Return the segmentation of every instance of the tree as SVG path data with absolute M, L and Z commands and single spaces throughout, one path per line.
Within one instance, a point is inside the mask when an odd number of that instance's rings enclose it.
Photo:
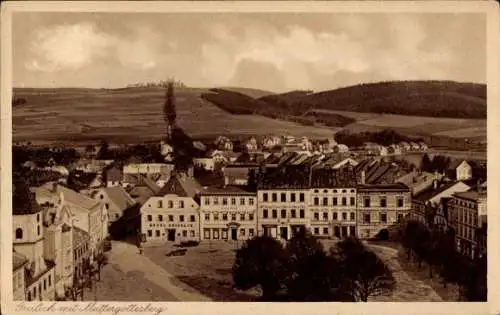
M 255 169 L 250 169 L 248 173 L 248 180 L 247 187 L 249 191 L 257 191 L 257 177 Z
M 421 164 L 420 168 L 424 171 L 428 171 L 427 172 L 431 171 L 431 160 L 428 154 L 426 152 L 422 157 Z
M 487 301 L 487 256 L 485 255 L 482 257 L 474 260 L 467 263 L 466 268 L 461 271 L 463 276 L 460 282 L 460 299 L 464 301 L 479 302 L 483 301 Z
M 103 266 L 107 264 L 108 259 L 106 255 L 104 253 L 100 252 L 97 256 L 96 261 L 97 262 L 96 269 L 96 274 L 98 275 L 98 279 L 100 282 L 101 276 L 101 270 Z
M 244 290 L 260 285 L 262 292 L 262 299 L 266 301 L 272 301 L 276 299 L 278 294 L 282 287 L 286 278 L 286 265 L 287 259 L 286 252 L 280 242 L 268 236 L 260 236 L 246 242 L 241 248 L 237 250 L 236 257 L 233 267 L 233 280 L 236 288 Z
M 353 297 L 358 301 L 366 302 L 370 296 L 375 296 L 390 292 L 394 289 L 395 281 L 390 269 L 376 254 L 369 250 L 358 240 L 353 238 L 349 238 L 341 242 L 337 246 L 337 254 L 340 258 L 341 264 L 341 273 L 345 278 L 344 282 Z

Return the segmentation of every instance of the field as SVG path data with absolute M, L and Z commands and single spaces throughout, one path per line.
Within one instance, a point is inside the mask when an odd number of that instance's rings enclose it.
M 104 138 L 111 141 L 142 141 L 159 139 L 164 133 L 165 128 L 162 112 L 165 91 L 161 89 L 131 88 L 132 89 L 106 90 L 74 89 L 46 90 L 24 89 L 15 91 L 14 97 L 26 99 L 27 103 L 13 107 L 13 141 L 36 140 L 54 141 L 59 140 L 92 140 Z M 176 94 L 176 100 L 178 124 L 191 136 L 232 135 L 260 135 L 272 133 L 283 133 L 321 138 L 331 137 L 335 129 L 323 127 L 303 126 L 297 123 L 277 120 L 260 116 L 228 114 L 214 105 L 201 99 L 199 96 L 203 89 L 181 89 Z
M 381 130 L 386 128 L 390 128 L 408 134 L 419 135 L 426 134 L 440 136 L 438 135 L 460 138 L 486 138 L 486 119 L 472 119 L 450 118 L 429 117 L 409 116 L 388 114 L 362 113 L 345 111 L 325 110 L 314 110 L 317 112 L 322 112 L 341 115 L 355 119 L 356 122 L 345 127 L 348 131 L 355 132 Z

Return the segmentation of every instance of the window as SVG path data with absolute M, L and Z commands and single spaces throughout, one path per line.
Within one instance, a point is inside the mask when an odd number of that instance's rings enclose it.
M 193 230 L 190 231 L 190 236 L 193 237 L 195 237 L 195 231 Z
M 44 279 L 43 282 L 43 287 L 44 291 L 47 290 L 47 286 L 45 285 L 47 284 L 46 281 L 48 280 Z
M 41 233 L 40 227 L 38 224 L 37 229 L 37 235 L 40 235 Z
M 152 220 L 152 215 L 147 215 L 147 219 L 150 223 Z
M 208 198 L 204 198 L 204 204 L 206 205 L 210 205 L 210 199 Z
M 272 193 L 272 202 L 277 202 L 277 194 L 276 193 Z
M 328 212 L 324 212 L 323 215 L 323 219 L 324 221 L 328 221 Z
M 162 215 L 158 215 L 158 221 L 162 222 L 163 220 L 163 216 Z
M 335 197 L 333 199 L 333 204 L 334 206 L 338 205 L 338 199 L 339 198 Z
M 329 198 L 325 197 L 323 199 L 323 205 L 326 206 L 328 205 L 328 199 Z
M 343 188 L 342 193 L 346 193 L 346 190 L 344 189 Z
M 291 201 L 292 202 L 296 202 L 296 194 L 295 193 L 291 193 L 290 197 Z
M 253 198 L 249 198 L 248 202 L 249 200 L 249 205 L 253 206 L 254 204 L 254 199 Z
M 163 206 L 162 200 L 158 200 L 157 202 L 157 206 L 158 208 L 162 208 Z
M 333 220 L 338 220 L 338 216 L 337 212 L 333 212 Z
M 398 219 L 397 218 L 398 222 L 398 223 L 402 221 L 403 217 L 403 214 L 399 214 L 397 215 Z
M 370 197 L 365 197 L 364 200 L 364 207 L 370 207 Z
M 305 200 L 305 194 L 304 193 L 300 193 L 299 198 L 300 202 L 304 202 Z
M 315 220 L 319 220 L 319 213 L 317 212 L 314 213 L 314 218 Z
M 277 218 L 277 211 L 278 210 L 274 209 L 272 211 L 272 218 Z
M 235 198 L 231 198 L 231 205 L 236 205 L 236 199 Z
M 228 220 L 228 216 L 227 213 L 223 213 L 222 217 L 223 219 L 223 221 L 227 221 Z
M 293 209 L 291 211 L 291 218 L 296 218 L 296 211 L 297 210 Z
M 51 284 L 51 275 L 49 275 L 48 278 L 48 285 L 50 288 Z
M 33 296 L 36 300 L 37 294 L 37 290 L 36 285 L 33 289 Z
M 263 193 L 263 201 L 266 202 L 268 201 L 268 193 Z
M 168 221 L 171 222 L 175 221 L 174 220 L 174 216 L 173 215 L 169 215 L 168 217 Z
M 328 235 L 329 234 L 328 227 L 324 227 L 323 230 L 323 234 Z
M 315 227 L 314 230 L 314 234 L 319 234 L 319 228 Z
M 380 207 L 384 207 L 383 208 L 387 207 L 387 198 L 385 197 L 381 197 L 380 200 Z
M 355 205 L 355 197 L 350 197 L 350 205 L 353 205 L 351 206 Z
M 180 215 L 179 217 L 179 221 L 182 222 L 184 222 L 184 215 Z
M 299 214 L 300 218 L 304 218 L 305 216 L 305 210 L 304 209 L 300 209 Z
M 240 205 L 245 205 L 245 198 L 240 198 Z
M 342 220 L 345 221 L 347 220 L 347 214 L 348 213 L 344 212 L 342 214 Z
M 370 214 L 365 214 L 364 217 L 364 223 L 370 223 L 371 219 L 370 221 L 371 217 L 370 219 Z
M 254 235 L 254 230 L 255 229 L 251 228 L 249 230 L 249 237 L 253 237 Z
M 281 193 L 281 202 L 286 202 L 286 193 Z
M 286 214 L 287 214 L 285 209 L 282 209 L 281 212 L 281 218 L 283 218 L 283 219 L 287 217 Z
M 225 240 L 229 239 L 228 238 L 228 230 L 226 229 L 222 229 L 221 234 L 221 238 Z
M 191 215 L 190 218 L 190 222 L 195 222 L 195 215 Z
M 213 238 L 215 239 L 219 239 L 219 230 L 217 229 L 213 229 Z
M 355 212 L 351 212 L 350 215 L 350 219 L 351 221 L 355 221 Z
M 218 213 L 214 213 L 213 215 L 214 221 L 218 221 L 219 219 L 219 214 Z
M 31 301 L 32 300 L 31 296 L 31 292 L 28 292 L 28 301 Z
M 236 221 L 236 214 L 232 214 L 231 216 L 231 220 L 234 221 Z
M 152 230 L 148 230 L 147 233 L 148 237 L 152 237 Z
M 398 197 L 397 200 L 397 207 L 403 207 L 404 205 L 404 199 L 402 197 Z
M 179 208 L 184 208 L 184 201 L 180 200 L 179 203 Z
M 218 198 L 216 197 L 214 197 L 213 202 L 214 205 L 218 205 Z
M 243 221 L 245 220 L 245 214 L 240 214 L 240 220 Z
M 245 229 L 240 229 L 240 236 L 245 236 Z
M 156 237 L 160 237 L 160 231 L 158 230 L 154 231 L 156 232 L 155 235 L 156 233 Z
M 268 218 L 268 211 L 269 210 L 265 209 L 263 211 L 263 218 Z
M 254 220 L 254 214 L 252 213 L 250 214 L 249 215 L 249 220 L 252 221 Z
M 342 197 L 342 204 L 343 206 L 347 205 L 347 198 L 346 197 Z
M 204 231 L 204 239 L 210 239 L 210 229 L 205 228 Z
M 169 200 L 168 203 L 168 208 L 173 208 L 173 201 Z
M 314 205 L 319 205 L 319 199 L 320 198 L 316 197 L 314 199 Z
M 99 196 L 101 200 L 105 198 L 104 197 L 101 193 L 100 196 Z
M 187 231 L 185 230 L 182 231 L 182 236 L 185 237 L 187 237 Z
M 40 222 L 40 214 L 37 214 L 37 222 Z
M 228 203 L 227 202 L 227 198 L 222 198 L 222 203 L 223 205 L 227 205 Z

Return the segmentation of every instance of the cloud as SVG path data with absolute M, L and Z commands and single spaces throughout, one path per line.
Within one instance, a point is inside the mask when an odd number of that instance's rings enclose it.
M 77 70 L 101 60 L 116 61 L 123 67 L 138 70 L 145 70 L 155 68 L 162 56 L 157 46 L 158 40 L 158 34 L 146 28 L 138 28 L 133 31 L 131 36 L 127 37 L 114 34 L 109 34 L 99 30 L 94 24 L 88 23 L 67 25 L 59 25 L 37 31 L 30 47 L 31 59 L 24 65 L 28 70 L 35 71 L 53 72 L 63 70 Z M 170 50 L 175 50 L 177 43 L 173 42 L 167 44 Z

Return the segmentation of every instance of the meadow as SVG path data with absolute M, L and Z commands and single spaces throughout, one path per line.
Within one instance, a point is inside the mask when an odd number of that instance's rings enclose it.
M 136 142 L 159 139 L 164 135 L 165 129 L 162 111 L 165 90 L 158 88 L 131 88 L 118 90 L 64 89 L 15 89 L 14 98 L 22 98 L 26 100 L 25 104 L 13 106 L 12 116 L 14 141 L 35 141 L 40 140 L 51 141 L 104 139 L 117 142 L 125 141 Z M 199 97 L 204 89 L 177 89 L 176 94 L 177 120 L 179 125 L 189 134 L 194 137 L 201 136 L 234 135 L 260 135 L 274 133 L 285 133 L 293 135 L 302 135 L 317 138 L 331 137 L 337 129 L 333 128 L 310 126 L 253 115 L 232 115 Z

